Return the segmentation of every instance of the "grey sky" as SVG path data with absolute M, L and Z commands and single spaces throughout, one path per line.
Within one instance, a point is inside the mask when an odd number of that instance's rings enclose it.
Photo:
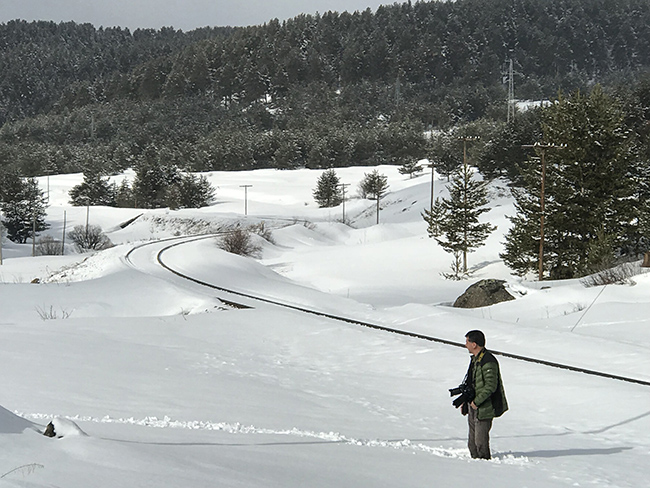
M 317 12 L 366 10 L 369 6 L 374 12 L 380 4 L 393 4 L 392 0 L 194 0 L 0 0 L 0 24 L 13 19 L 35 20 L 72 21 L 79 23 L 93 23 L 96 27 L 121 26 L 134 30 L 138 28 L 159 28 L 163 26 L 172 26 L 185 31 L 204 26 L 237 26 L 261 24 L 273 18 L 283 20 L 304 13 L 312 14 Z

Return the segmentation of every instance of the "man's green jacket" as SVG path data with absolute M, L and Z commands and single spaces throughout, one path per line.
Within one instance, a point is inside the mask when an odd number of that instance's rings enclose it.
M 473 356 L 470 367 L 472 380 L 475 391 L 474 403 L 478 408 L 478 420 L 486 420 L 501 416 L 504 412 L 508 410 L 508 406 L 502 382 L 498 363 L 494 355 L 484 348 L 477 356 Z

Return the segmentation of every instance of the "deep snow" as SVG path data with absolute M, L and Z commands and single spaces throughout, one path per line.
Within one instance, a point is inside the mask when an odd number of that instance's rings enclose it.
M 164 263 L 204 282 L 269 299 L 460 342 L 469 328 L 485 330 L 489 348 L 649 381 L 650 275 L 639 275 L 629 284 L 587 288 L 577 281 L 540 283 L 513 278 L 498 257 L 513 205 L 504 184 L 492 184 L 493 209 L 484 217 L 499 226 L 486 245 L 470 256 L 473 279 L 457 283 L 441 278 L 452 260 L 428 236 L 420 212 L 429 205 L 430 174 L 409 180 L 392 167 L 379 167 L 391 184 L 376 226 L 375 203 L 357 199 L 346 202 L 346 225 L 341 223 L 343 208 L 318 209 L 310 196 L 320 172 L 311 170 L 208 173 L 217 189 L 217 202 L 207 209 L 179 211 L 89 208 L 89 222 L 103 227 L 117 247 L 95 254 L 31 258 L 31 245 L 3 244 L 4 263 L 0 268 L 0 391 L 0 477 L 0 485 L 41 487 L 132 486 L 360 487 L 428 486 L 569 487 L 646 487 L 645 467 L 650 450 L 650 387 L 503 358 L 500 362 L 511 410 L 494 423 L 492 434 L 493 461 L 472 461 L 465 446 L 466 421 L 451 405 L 447 389 L 457 385 L 465 373 L 469 355 L 464 349 L 355 326 L 203 287 L 174 275 L 155 262 L 159 252 Z M 222 222 L 261 222 L 276 229 L 258 261 L 219 251 L 213 239 L 197 240 L 166 249 L 178 235 L 218 231 Z M 507 279 L 515 301 L 475 310 L 455 310 L 448 305 L 473 282 L 485 277 Z M 61 236 L 64 211 L 69 229 L 86 221 L 87 209 L 69 207 L 67 193 L 82 175 L 50 176 L 49 235 Z M 370 167 L 336 170 L 352 190 Z M 39 434 L 53 418 L 62 439 L 49 439 Z M 250 184 L 246 218 L 242 184 Z M 436 179 L 436 194 L 445 194 L 445 180 Z M 118 225 L 142 213 L 142 217 L 122 230 Z M 221 298 L 252 307 L 231 308 Z

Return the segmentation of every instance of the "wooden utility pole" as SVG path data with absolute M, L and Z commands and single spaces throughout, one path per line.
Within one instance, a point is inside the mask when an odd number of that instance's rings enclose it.
M 434 200 L 434 185 L 435 167 L 435 163 L 431 162 L 428 163 L 430 164 L 425 164 L 424 166 L 431 169 L 430 198 L 430 210 L 431 214 L 433 212 Z
M 514 121 L 515 113 L 514 86 L 513 64 L 513 60 L 511 59 L 509 60 L 508 75 L 508 90 L 507 113 L 507 123 Z
M 350 184 L 344 184 L 342 183 L 338 185 L 342 188 L 342 195 L 343 193 L 342 202 L 342 220 L 345 225 L 346 220 L 345 219 L 345 209 L 346 191 L 346 187 L 350 186 Z
M 242 186 L 245 190 L 245 216 L 247 216 L 247 211 L 248 213 L 247 206 L 247 194 L 248 188 L 252 187 L 254 185 L 248 184 L 244 185 L 240 185 L 241 188 Z
M 62 251 L 62 255 L 65 255 L 65 237 L 66 233 L 67 217 L 66 211 L 64 211 L 63 225 L 62 240 L 62 245 L 61 247 Z
M 376 224 L 379 224 L 380 204 L 380 198 L 379 194 L 376 196 L 377 200 L 377 213 Z
M 35 257 L 36 253 L 35 249 L 36 237 L 36 213 L 34 210 L 33 216 L 33 220 L 32 245 L 32 257 Z
M 564 144 L 560 145 L 545 143 L 536 143 L 532 145 L 522 145 L 523 148 L 534 148 L 539 150 L 541 162 L 541 177 L 540 200 L 540 238 L 538 262 L 538 277 L 539 281 L 543 281 L 544 277 L 543 272 L 543 258 L 544 250 L 545 232 L 544 228 L 545 222 L 545 199 L 546 161 L 546 153 L 548 149 L 558 149 L 567 147 Z

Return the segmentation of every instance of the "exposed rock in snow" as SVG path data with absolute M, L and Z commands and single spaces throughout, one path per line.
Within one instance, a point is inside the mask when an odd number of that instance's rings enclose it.
M 87 436 L 87 434 L 81 430 L 77 424 L 70 420 L 56 417 L 47 425 L 45 430 L 44 435 L 48 437 L 56 437 L 58 438 L 74 436 Z

